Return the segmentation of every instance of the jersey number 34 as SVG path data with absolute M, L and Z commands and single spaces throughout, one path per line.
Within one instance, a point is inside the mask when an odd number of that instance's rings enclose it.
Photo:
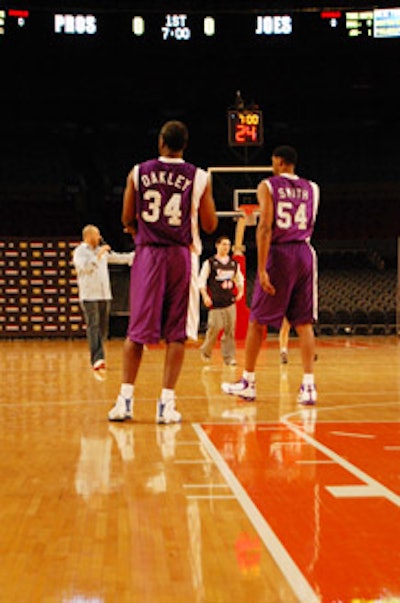
M 182 193 L 173 193 L 164 205 L 162 203 L 162 196 L 159 191 L 149 189 L 144 192 L 143 199 L 148 202 L 147 209 L 142 210 L 141 216 L 144 221 L 153 223 L 158 221 L 162 215 L 166 218 L 169 226 L 180 226 L 182 223 L 182 212 L 181 208 L 182 198 Z

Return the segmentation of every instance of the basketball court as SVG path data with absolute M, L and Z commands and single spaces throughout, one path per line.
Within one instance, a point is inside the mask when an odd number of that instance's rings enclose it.
M 247 10 L 243 2 L 215 3 L 214 9 L 195 2 L 122 8 L 103 1 L 80 6 L 0 7 L 0 49 L 3 54 L 1 146 L 0 335 L 1 390 L 0 397 L 1 484 L 0 489 L 0 603 L 400 603 L 400 245 L 398 230 L 397 132 L 400 8 L 354 7 L 348 0 L 327 10 L 322 3 L 290 3 L 292 8 L 260 6 Z M 218 345 L 209 364 L 201 363 L 200 342 L 189 343 L 176 393 L 182 424 L 158 425 L 154 422 L 164 356 L 163 344 L 147 347 L 136 384 L 134 420 L 111 424 L 106 417 L 115 401 L 121 382 L 123 340 L 115 335 L 106 345 L 107 369 L 102 373 L 91 370 L 76 281 L 70 258 L 82 225 L 92 220 L 121 246 L 126 244 L 120 222 L 122 191 L 132 163 L 154 155 L 159 121 L 181 117 L 190 121 L 190 156 L 196 164 L 210 167 L 220 220 L 217 232 L 203 238 L 204 252 L 211 250 L 219 233 L 229 237 L 244 273 L 255 259 L 256 187 L 270 172 L 268 155 L 276 144 L 292 141 L 301 152 L 301 173 L 324 186 L 317 241 L 332 244 L 332 271 L 336 271 L 335 252 L 353 239 L 364 254 L 377 252 L 374 272 L 344 299 L 340 320 L 331 300 L 346 281 L 338 279 L 322 293 L 315 374 L 319 402 L 315 408 L 299 408 L 296 399 L 303 372 L 297 338 L 290 339 L 288 365 L 280 365 L 277 334 L 268 334 L 257 363 L 257 401 L 248 403 L 221 393 L 221 382 L 239 379 L 244 361 L 243 341 L 249 315 L 245 297 L 239 303 L 237 367 L 224 366 Z M 354 314 L 359 289 L 367 301 L 388 295 L 387 307 L 374 307 L 381 315 L 374 326 Z M 111 318 L 122 327 L 128 313 L 128 272 L 115 273 L 120 288 Z M 397 238 L 397 267 L 385 266 L 386 242 L 392 252 Z M 332 335 L 321 329 L 323 315 Z
M 316 371 L 319 399 L 316 409 L 299 409 L 295 399 L 302 372 L 297 339 L 290 340 L 289 365 L 280 365 L 277 338 L 272 335 L 261 352 L 257 374 L 258 397 L 256 403 L 244 403 L 221 392 L 220 382 L 238 377 L 243 363 L 243 346 L 239 344 L 237 369 L 224 366 L 219 348 L 215 348 L 211 363 L 203 366 L 197 344 L 189 344 L 177 393 L 183 424 L 161 426 L 154 424 L 155 402 L 159 393 L 163 346 L 149 346 L 136 386 L 135 421 L 111 425 L 106 419 L 119 387 L 123 341 L 116 339 L 108 342 L 106 378 L 99 382 L 90 369 L 85 340 L 1 340 L 2 390 L 0 405 L 2 454 L 0 602 L 28 602 L 202 602 L 259 601 L 271 603 L 392 603 L 400 601 L 398 535 L 400 494 L 399 483 L 400 351 L 398 337 L 319 337 Z

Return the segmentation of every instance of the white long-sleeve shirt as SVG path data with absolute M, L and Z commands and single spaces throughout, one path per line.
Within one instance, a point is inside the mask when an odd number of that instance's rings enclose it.
M 80 301 L 88 301 L 111 300 L 112 295 L 108 264 L 126 264 L 131 265 L 134 257 L 134 252 L 121 253 L 112 251 L 105 253 L 99 258 L 100 247 L 94 248 L 82 241 L 76 248 L 73 253 L 73 262 L 76 269 L 79 295 Z

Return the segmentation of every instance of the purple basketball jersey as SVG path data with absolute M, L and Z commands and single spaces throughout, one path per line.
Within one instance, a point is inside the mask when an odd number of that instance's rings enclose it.
M 292 175 L 284 174 L 269 178 L 266 182 L 271 192 L 274 206 L 274 218 L 272 238 L 272 244 L 299 241 L 306 241 L 310 240 L 312 234 L 317 212 L 319 199 L 319 187 L 314 183 L 308 180 Z
M 265 181 L 271 193 L 274 207 L 274 216 L 271 245 L 266 268 L 271 282 L 275 287 L 276 291 L 275 295 L 269 295 L 261 288 L 257 274 L 254 287 L 251 307 L 250 320 L 256 320 L 261 324 L 269 325 L 279 328 L 285 315 L 293 326 L 312 323 L 317 317 L 317 273 L 316 254 L 310 243 L 319 204 L 319 188 L 317 184 L 290 174 L 284 174 L 270 178 Z
M 158 159 L 153 159 L 139 165 L 138 186 L 136 201 L 136 205 L 138 220 L 138 232 L 135 239 L 136 245 L 176 245 L 189 246 L 192 242 L 191 219 L 193 184 L 196 171 L 195 166 L 182 160 L 165 161 Z

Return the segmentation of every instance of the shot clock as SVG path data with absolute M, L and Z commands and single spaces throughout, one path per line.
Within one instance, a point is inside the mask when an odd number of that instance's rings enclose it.
M 243 110 L 228 110 L 228 142 L 229 146 L 243 147 L 252 146 L 262 146 L 264 141 L 263 122 L 262 111 L 256 110 L 245 109 Z

